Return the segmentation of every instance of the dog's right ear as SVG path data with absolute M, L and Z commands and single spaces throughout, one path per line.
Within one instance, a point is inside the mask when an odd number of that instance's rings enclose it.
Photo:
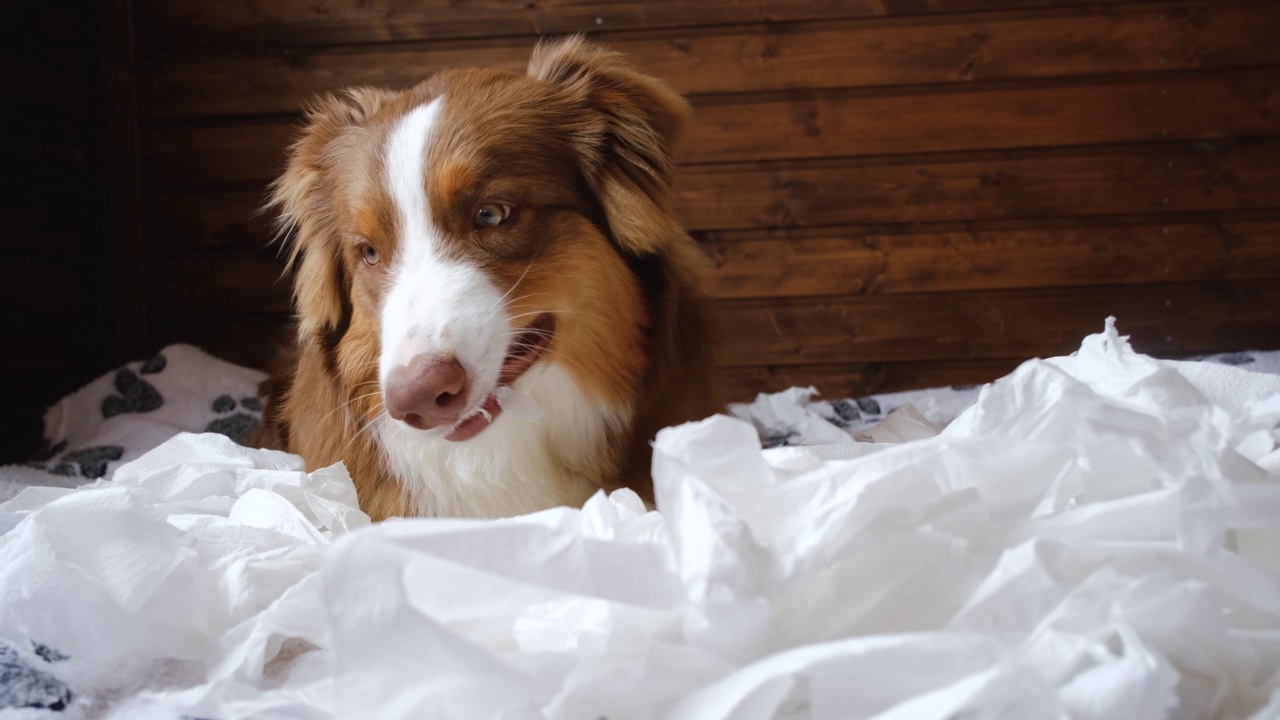
M 278 235 L 288 246 L 287 269 L 294 271 L 294 304 L 299 324 L 299 338 L 331 333 L 345 326 L 347 284 L 342 262 L 342 248 L 333 211 L 333 178 L 329 170 L 333 164 L 336 142 L 352 129 L 360 127 L 396 94 L 392 92 L 371 88 L 351 88 L 337 95 L 324 95 L 307 110 L 305 127 L 301 136 L 291 147 L 285 172 L 271 185 L 267 210 L 276 212 Z

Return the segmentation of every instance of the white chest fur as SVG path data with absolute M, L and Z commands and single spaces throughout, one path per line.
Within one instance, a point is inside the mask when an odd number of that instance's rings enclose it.
M 544 362 L 516 381 L 516 388 L 536 400 L 546 415 L 533 422 L 502 412 L 490 427 L 470 441 L 455 443 L 426 435 L 391 419 L 381 424 L 377 434 L 390 472 L 402 481 L 411 504 L 420 516 L 493 517 L 516 515 L 565 504 L 579 505 L 596 489 L 601 478 L 589 476 L 594 468 L 602 468 L 607 444 L 619 436 L 629 420 L 629 411 L 620 411 L 587 396 L 561 366 Z

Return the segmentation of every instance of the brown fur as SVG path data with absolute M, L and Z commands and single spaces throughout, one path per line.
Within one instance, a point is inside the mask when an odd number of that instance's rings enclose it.
M 623 57 L 576 38 L 537 48 L 526 77 L 485 70 L 446 71 L 403 93 L 358 88 L 320 100 L 273 191 L 271 205 L 279 211 L 283 230 L 292 232 L 291 256 L 299 343 L 280 371 L 262 386 L 268 404 L 259 442 L 300 454 L 312 469 L 344 460 L 355 482 L 363 509 L 376 519 L 410 512 L 403 485 L 387 471 L 379 445 L 362 429 L 382 415 L 377 369 L 380 346 L 379 310 L 386 270 L 397 251 L 395 214 L 378 182 L 377 142 L 401 114 L 447 91 L 447 130 L 430 149 L 428 195 L 432 216 L 458 240 L 451 251 L 483 268 L 500 291 L 520 287 L 508 303 L 511 317 L 555 307 L 558 332 L 544 361 L 562 363 L 584 390 L 603 401 L 633 408 L 631 427 L 600 449 L 589 468 L 566 468 L 590 475 L 601 488 L 631 487 L 651 499 L 649 442 L 661 427 L 704 417 L 722 408 L 712 361 L 710 330 L 699 280 L 700 253 L 671 213 L 672 145 L 689 109 L 666 85 L 633 70 Z M 488 195 L 521 194 L 523 215 L 513 227 L 468 234 L 465 227 L 481 186 Z M 376 249 L 382 260 L 372 268 L 362 259 L 362 242 Z

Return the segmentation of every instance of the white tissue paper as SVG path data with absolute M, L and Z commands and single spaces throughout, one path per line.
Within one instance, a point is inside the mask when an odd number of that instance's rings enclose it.
M 49 668 L 76 693 L 64 717 L 381 718 L 685 720 L 1011 718 L 1272 718 L 1280 716 L 1280 581 L 1275 563 L 1280 477 L 1257 462 L 1277 452 L 1280 379 L 1235 368 L 1157 361 L 1134 353 L 1110 325 L 1071 357 L 1030 362 L 982 391 L 976 404 L 939 434 L 905 442 L 862 443 L 847 459 L 830 460 L 796 446 L 764 451 L 753 427 L 724 415 L 659 433 L 653 470 L 658 512 L 648 512 L 634 492 L 600 493 L 579 510 L 562 508 L 505 520 L 400 519 L 369 527 L 341 466 L 309 474 L 289 455 L 241 449 L 213 436 L 182 436 L 116 472 L 114 482 L 76 490 L 28 490 L 0 508 L 0 636 L 15 644 L 43 643 L 71 657 Z
M 496 388 L 495 395 L 500 407 L 506 412 L 513 416 L 529 422 L 537 421 L 544 416 L 544 410 L 534 398 L 517 390 L 513 387 L 508 385 L 503 385 Z

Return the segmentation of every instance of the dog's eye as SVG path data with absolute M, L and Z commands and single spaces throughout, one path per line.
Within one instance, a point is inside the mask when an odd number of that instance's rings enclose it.
M 476 209 L 474 217 L 474 221 L 477 227 L 482 228 L 490 228 L 499 225 L 509 217 L 511 209 L 509 206 L 496 204 L 486 204 Z
M 373 246 L 365 242 L 360 249 L 361 256 L 366 265 L 373 266 L 377 265 L 380 259 L 379 253 L 377 251 Z

